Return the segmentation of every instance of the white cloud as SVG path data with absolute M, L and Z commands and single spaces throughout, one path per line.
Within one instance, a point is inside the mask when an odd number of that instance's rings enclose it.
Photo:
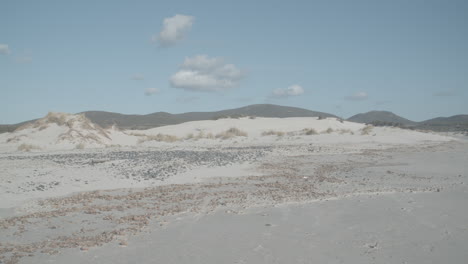
M 172 87 L 195 91 L 201 91 L 210 92 L 223 91 L 236 86 L 244 76 L 244 73 L 232 64 L 226 64 L 222 58 L 210 58 L 205 55 L 200 55 L 189 58 L 186 58 L 182 65 L 180 66 L 180 70 L 170 77 L 170 83 Z
M 144 80 L 144 75 L 139 73 L 135 74 L 130 78 L 133 80 Z
M 368 94 L 365 92 L 357 92 L 352 95 L 348 96 L 345 97 L 346 100 L 356 101 L 360 101 L 368 99 Z
M 148 88 L 145 90 L 145 94 L 146 96 L 150 96 L 159 92 L 160 91 L 156 88 Z
M 159 34 L 152 37 L 152 41 L 159 42 L 160 46 L 170 46 L 175 44 L 184 38 L 186 34 L 191 28 L 193 24 L 195 18 L 192 16 L 182 15 L 178 14 L 172 17 L 165 18 L 163 22 L 163 26 L 162 30 Z
M 0 54 L 10 54 L 10 50 L 8 45 L 6 44 L 0 44 Z
M 304 93 L 304 89 L 299 85 L 295 84 L 296 85 L 292 85 L 284 89 L 282 88 L 275 89 L 272 93 L 273 97 L 285 97 L 302 95 Z

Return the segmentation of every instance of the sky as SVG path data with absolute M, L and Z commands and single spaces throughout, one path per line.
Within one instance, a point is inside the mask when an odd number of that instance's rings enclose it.
M 3 0 L 0 7 L 0 124 L 12 124 L 45 116 L 49 111 L 75 113 L 91 110 L 98 110 L 132 114 L 145 114 L 162 111 L 173 113 L 222 110 L 253 104 L 267 103 L 298 107 L 335 114 L 345 118 L 372 110 L 388 110 L 411 120 L 420 121 L 435 117 L 468 113 L 468 1 L 446 0 L 395 0 L 253 1 L 118 1 L 48 1 Z

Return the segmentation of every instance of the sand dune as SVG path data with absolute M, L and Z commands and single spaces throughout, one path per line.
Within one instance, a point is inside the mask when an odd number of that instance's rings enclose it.
M 69 262 L 74 263 L 149 263 L 155 260 L 164 263 L 297 263 L 330 262 L 375 263 L 381 258 L 385 263 L 428 263 L 420 254 L 436 254 L 451 257 L 449 262 L 458 263 L 467 256 L 462 249 L 468 238 L 466 223 L 467 214 L 459 210 L 466 202 L 468 145 L 466 139 L 389 127 L 376 127 L 330 118 L 230 118 L 206 121 L 197 121 L 145 130 L 120 130 L 115 127 L 104 129 L 92 123 L 82 115 L 51 114 L 14 132 L 0 135 L 0 262 L 17 263 Z
M 156 147 L 176 142 L 180 145 L 204 145 L 208 144 L 217 145 L 226 145 L 234 143 L 247 145 L 252 144 L 264 144 L 270 142 L 276 144 L 287 144 L 291 142 L 334 143 L 340 142 L 345 143 L 376 142 L 401 144 L 428 141 L 447 141 L 451 138 L 433 134 L 387 127 L 373 127 L 362 124 L 339 120 L 335 118 L 319 119 L 315 117 L 283 118 L 242 118 L 234 119 L 230 118 L 215 120 L 186 122 L 181 124 L 161 127 L 147 130 L 121 130 L 115 127 L 105 129 L 93 123 L 82 114 L 75 115 L 62 113 L 49 113 L 46 117 L 21 127 L 11 133 L 0 134 L 0 151 L 35 151 L 83 149 L 125 146 L 129 147 L 148 146 Z

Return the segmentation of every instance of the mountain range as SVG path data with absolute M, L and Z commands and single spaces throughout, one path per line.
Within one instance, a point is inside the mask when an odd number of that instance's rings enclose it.
M 328 113 L 313 111 L 301 108 L 267 104 L 257 104 L 233 109 L 211 112 L 192 112 L 177 114 L 173 114 L 165 112 L 159 112 L 143 115 L 131 115 L 101 111 L 92 111 L 82 112 L 88 119 L 102 127 L 107 127 L 115 125 L 122 129 L 145 129 L 162 126 L 178 124 L 190 121 L 207 120 L 214 120 L 227 117 L 236 118 L 245 116 L 286 118 L 287 117 L 333 117 L 338 118 L 337 116 Z M 371 124 L 378 126 L 388 125 L 415 129 L 420 129 L 440 131 L 468 131 L 468 115 L 458 115 L 450 117 L 440 117 L 420 122 L 416 122 L 409 120 L 387 111 L 372 111 L 355 115 L 347 119 L 348 121 Z M 35 121 L 34 120 L 24 122 L 10 125 L 0 125 L 0 133 L 5 132 L 11 132 L 20 126 Z

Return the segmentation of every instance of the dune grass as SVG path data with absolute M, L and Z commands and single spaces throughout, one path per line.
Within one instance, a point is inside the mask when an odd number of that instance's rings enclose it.
M 19 146 L 18 146 L 17 150 L 19 151 L 30 152 L 32 150 L 36 150 L 40 149 L 40 147 L 30 144 L 26 144 L 24 143 Z
M 246 132 L 242 131 L 237 128 L 233 127 L 232 127 L 227 130 L 223 132 L 216 134 L 215 138 L 226 140 L 224 139 L 229 139 L 235 137 L 240 137 L 238 136 L 246 137 L 248 136 Z
M 80 143 L 76 145 L 75 148 L 76 149 L 84 149 L 85 148 L 85 144 L 84 143 Z
M 272 130 L 270 130 L 262 132 L 261 136 L 276 136 L 281 137 L 285 135 L 285 132 Z
M 311 128 L 306 128 L 301 131 L 303 131 L 305 135 L 317 135 L 318 133 L 315 129 Z
M 137 143 L 141 143 L 149 141 L 168 142 L 169 143 L 175 142 L 181 140 L 179 137 L 172 135 L 162 134 L 160 133 L 156 135 L 146 135 L 146 136 L 139 139 Z
M 323 133 L 330 134 L 334 132 L 334 130 L 333 129 L 329 127 L 328 129 L 323 132 Z
M 370 125 L 366 125 L 365 127 L 361 129 L 361 135 L 369 135 L 373 130 L 374 126 Z

